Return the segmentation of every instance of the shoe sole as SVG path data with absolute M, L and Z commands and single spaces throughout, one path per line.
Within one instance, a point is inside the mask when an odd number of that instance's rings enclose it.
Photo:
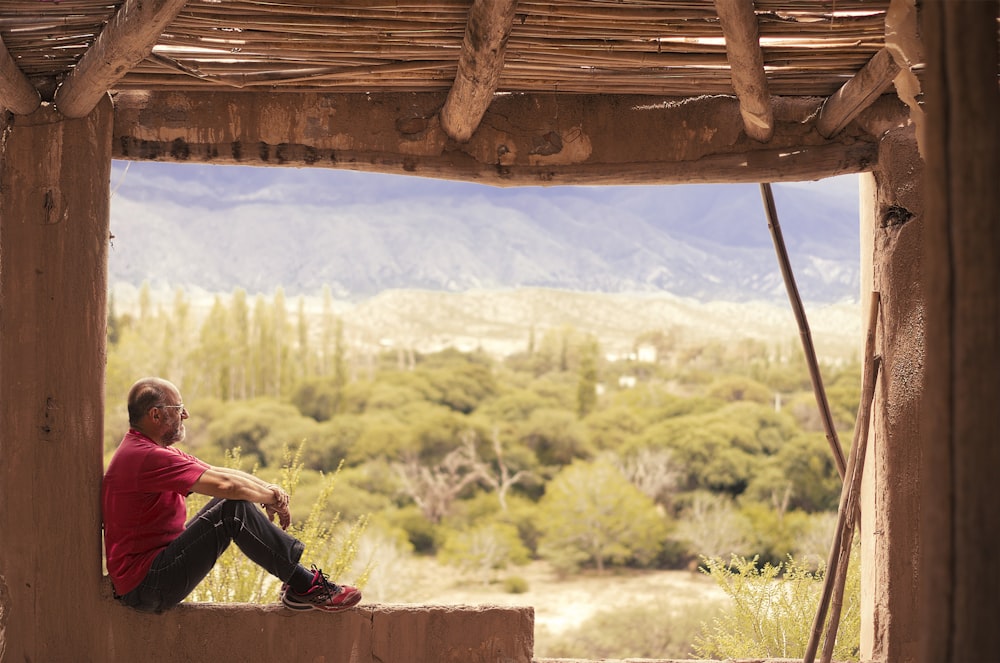
M 317 610 L 327 612 L 338 612 L 345 611 L 355 606 L 357 604 L 346 605 L 333 607 L 331 606 L 323 606 L 308 604 L 289 604 L 283 602 L 283 605 L 287 608 L 294 611 L 300 611 Z
M 281 603 L 287 608 L 294 611 L 318 610 L 326 612 L 338 612 L 346 610 L 353 607 L 359 603 L 362 598 L 360 594 L 357 594 L 347 602 L 336 606 L 320 605 L 309 603 L 294 603 L 286 601 L 283 594 L 281 598 Z

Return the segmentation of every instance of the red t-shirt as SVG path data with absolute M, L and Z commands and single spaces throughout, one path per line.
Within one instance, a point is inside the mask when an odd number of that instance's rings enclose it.
M 125 436 L 115 453 L 104 475 L 102 486 L 102 505 L 107 568 L 118 595 L 124 595 L 140 584 L 157 554 L 184 530 L 186 518 L 186 495 L 209 466 L 197 458 L 171 447 L 163 447 L 132 428 Z

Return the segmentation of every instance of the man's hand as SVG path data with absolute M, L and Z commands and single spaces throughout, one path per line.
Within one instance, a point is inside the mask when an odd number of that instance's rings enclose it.
M 272 503 L 263 505 L 269 518 L 273 523 L 275 515 L 277 515 L 279 524 L 282 529 L 286 530 L 290 523 L 290 514 L 289 510 L 290 496 L 279 486 L 275 484 L 270 484 L 266 487 L 271 490 L 273 497 Z
M 287 530 L 290 523 L 290 513 L 287 504 L 283 507 L 268 505 L 264 505 L 264 509 L 272 523 L 276 514 L 277 515 L 279 524 L 282 530 Z
M 274 497 L 272 504 L 272 506 L 288 508 L 287 507 L 290 501 L 290 496 L 279 486 L 275 484 L 268 484 L 267 487 L 272 493 Z

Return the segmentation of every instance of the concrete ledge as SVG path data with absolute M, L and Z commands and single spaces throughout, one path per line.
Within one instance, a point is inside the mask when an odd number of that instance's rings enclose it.
M 637 658 L 615 659 L 599 659 L 595 660 L 589 659 L 563 658 L 536 658 L 532 663 L 801 663 L 802 659 L 776 658 L 761 658 L 727 659 L 720 661 L 716 659 L 659 659 Z
M 530 607 L 382 605 L 362 605 L 341 613 L 293 612 L 279 605 L 227 604 L 183 604 L 160 615 L 142 613 L 110 601 L 105 640 L 97 646 L 103 661 L 180 661 L 221 663 L 225 661 L 255 662 L 292 661 L 362 663 L 530 663 L 532 659 L 534 610 Z

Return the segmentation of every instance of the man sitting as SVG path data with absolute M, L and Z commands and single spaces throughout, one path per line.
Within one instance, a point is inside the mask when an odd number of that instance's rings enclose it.
M 280 487 L 238 470 L 212 466 L 172 446 L 185 438 L 184 420 L 189 418 L 178 389 L 167 380 L 145 377 L 134 384 L 128 395 L 129 429 L 103 475 L 102 505 L 107 566 L 116 598 L 126 605 L 148 612 L 161 612 L 181 602 L 209 572 L 231 542 L 266 571 L 283 581 L 280 599 L 288 609 L 338 611 L 357 605 L 362 595 L 356 588 L 334 584 L 314 565 L 311 571 L 298 563 L 305 546 L 285 531 L 290 523 L 289 495 Z M 186 524 L 186 496 L 193 492 L 214 498 Z M 272 522 L 277 515 L 280 528 Z

